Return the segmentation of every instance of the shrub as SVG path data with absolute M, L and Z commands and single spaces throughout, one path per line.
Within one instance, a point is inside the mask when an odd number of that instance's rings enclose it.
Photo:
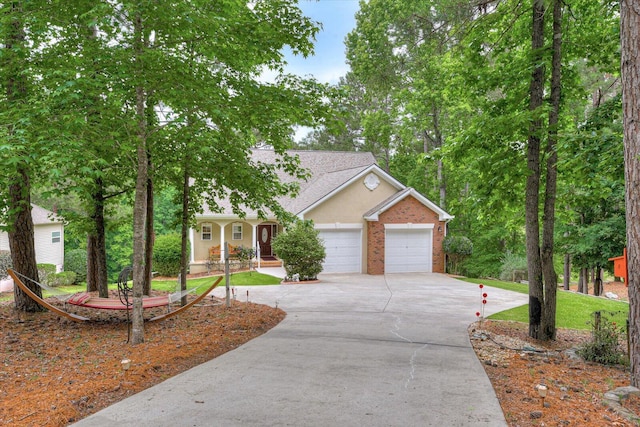
M 236 249 L 236 257 L 240 261 L 242 269 L 250 266 L 250 261 L 254 258 L 255 254 L 255 250 L 250 247 L 238 246 Z
M 443 241 L 443 250 L 448 256 L 449 272 L 456 274 L 460 274 L 460 265 L 464 259 L 473 253 L 473 244 L 469 238 L 462 236 L 458 236 L 448 235 Z
M 593 312 L 594 318 L 592 322 L 592 340 L 584 345 L 578 350 L 578 354 L 583 358 L 588 361 L 609 365 L 619 364 L 624 362 L 624 355 L 620 344 L 624 339 L 625 331 L 609 318 L 616 313 L 607 312 Z
M 87 270 L 87 253 L 85 249 L 75 249 L 65 253 L 65 265 L 64 270 L 67 272 L 71 271 L 75 273 L 76 277 L 74 283 L 79 283 L 86 282 Z
M 152 261 L 153 263 L 153 270 L 157 272 L 162 276 L 177 276 L 180 271 L 181 249 L 181 235 L 173 233 L 175 234 L 162 235 L 157 237 L 154 244 Z
M 272 247 L 279 258 L 282 259 L 288 279 L 292 279 L 297 274 L 300 280 L 314 280 L 322 270 L 322 262 L 324 261 L 326 254 L 324 246 L 319 236 L 319 232 L 313 228 L 313 223 L 310 221 L 297 221 L 294 225 L 276 237 L 272 243 Z
M 517 282 L 523 280 L 527 280 L 528 276 L 528 266 L 526 256 L 513 254 L 511 251 L 507 251 L 505 255 L 501 259 L 501 266 L 499 278 L 504 281 L 512 281 Z
M 53 264 L 37 264 L 38 274 L 38 275 L 40 282 L 46 285 L 50 285 L 50 282 L 48 280 L 49 276 L 56 273 L 57 267 Z
M 55 273 L 49 274 L 47 279 L 48 281 L 48 285 L 53 287 L 60 286 L 67 286 L 72 285 L 76 282 L 77 276 L 75 272 L 71 271 L 63 271 L 65 272 Z
M 12 260 L 11 255 L 9 251 L 0 251 L 0 279 L 5 279 L 8 275 L 8 269 L 12 268 Z

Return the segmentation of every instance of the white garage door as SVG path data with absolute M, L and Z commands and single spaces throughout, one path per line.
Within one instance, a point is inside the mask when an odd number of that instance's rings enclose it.
M 432 272 L 432 229 L 413 229 L 386 229 L 385 244 L 385 273 L 414 272 Z
M 323 273 L 361 273 L 361 230 L 320 230 L 319 236 L 324 242 L 326 252 L 326 256 L 323 268 Z

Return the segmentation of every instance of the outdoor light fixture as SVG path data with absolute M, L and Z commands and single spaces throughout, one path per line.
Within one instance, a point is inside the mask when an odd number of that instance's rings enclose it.
M 536 386 L 536 388 L 541 399 L 542 405 L 543 409 L 544 407 L 544 400 L 547 394 L 547 387 L 544 385 L 540 384 Z

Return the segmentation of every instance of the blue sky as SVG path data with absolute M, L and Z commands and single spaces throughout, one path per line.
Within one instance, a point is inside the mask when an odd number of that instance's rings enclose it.
M 299 0 L 299 6 L 304 14 L 313 20 L 321 23 L 322 27 L 316 36 L 315 55 L 305 58 L 301 56 L 296 57 L 289 51 L 285 54 L 288 65 L 285 69 L 286 72 L 302 76 L 312 76 L 322 83 L 338 84 L 340 78 L 348 73 L 349 67 L 346 63 L 345 48 L 344 41 L 346 36 L 355 26 L 355 14 L 359 8 L 359 0 Z M 294 140 L 299 141 L 312 129 L 305 127 L 300 127 L 295 130 Z
M 305 15 L 322 24 L 322 28 L 316 37 L 315 50 L 315 55 L 307 58 L 296 57 L 288 53 L 287 58 L 288 66 L 286 71 L 303 76 L 313 75 L 319 82 L 336 84 L 341 76 L 345 75 L 349 69 L 346 63 L 344 40 L 346 36 L 355 26 L 355 14 L 359 8 L 359 0 L 299 0 L 299 6 Z

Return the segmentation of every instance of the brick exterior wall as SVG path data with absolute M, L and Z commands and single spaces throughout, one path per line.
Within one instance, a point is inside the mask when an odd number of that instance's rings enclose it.
M 439 221 L 438 214 L 429 209 L 412 196 L 408 196 L 396 204 L 390 209 L 380 215 L 378 221 L 371 221 L 367 223 L 367 236 L 368 240 L 367 255 L 367 273 L 376 275 L 379 274 L 384 274 L 385 234 L 384 224 L 403 224 L 407 223 L 420 224 L 434 224 L 433 235 L 432 266 L 432 271 L 436 273 L 444 273 L 445 267 L 445 258 L 442 248 L 442 242 L 444 238 L 444 232 L 446 225 L 444 221 Z M 442 232 L 437 231 L 440 226 Z

